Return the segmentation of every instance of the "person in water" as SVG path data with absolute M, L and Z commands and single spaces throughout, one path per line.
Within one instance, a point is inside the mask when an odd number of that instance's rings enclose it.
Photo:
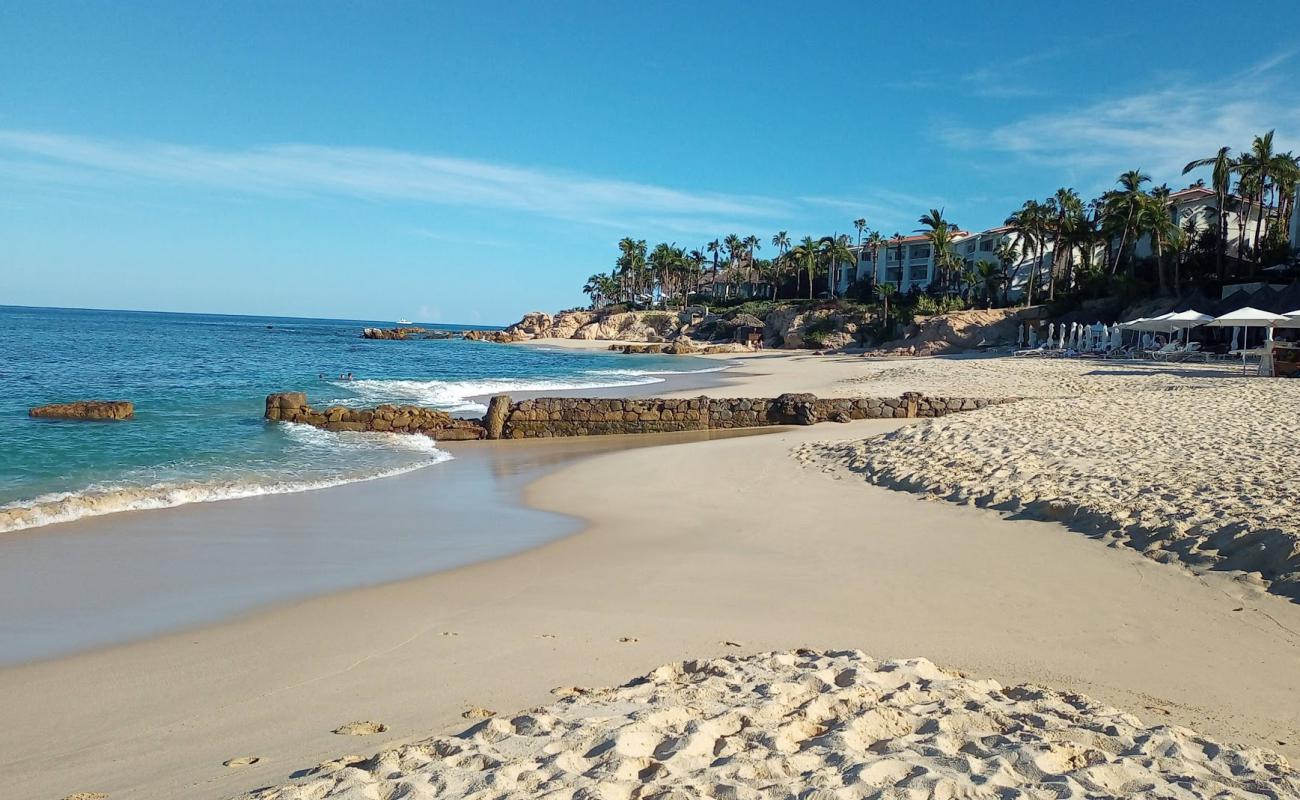
M 347 381 L 351 381 L 355 380 L 352 373 L 348 372 L 346 378 Z

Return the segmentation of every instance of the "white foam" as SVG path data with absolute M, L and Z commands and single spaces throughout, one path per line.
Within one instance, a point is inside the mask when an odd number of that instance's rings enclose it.
M 281 429 L 296 442 L 308 446 L 336 450 L 340 447 L 375 450 L 413 450 L 427 455 L 411 463 L 380 468 L 365 473 L 343 474 L 313 479 L 281 480 L 269 477 L 255 477 L 232 480 L 165 481 L 143 486 L 121 485 L 93 485 L 81 491 L 52 493 L 0 506 L 0 533 L 20 530 L 120 512 L 170 508 L 188 504 L 309 491 L 389 477 L 421 469 L 452 459 L 451 454 L 438 449 L 431 438 L 415 435 L 354 433 L 350 432 L 335 433 L 302 425 L 280 423 Z
M 478 396 L 525 391 L 574 390 L 640 385 L 663 382 L 664 378 L 648 374 L 623 376 L 611 375 L 607 378 L 594 380 L 572 379 L 489 379 L 460 381 L 372 380 L 357 380 L 348 385 L 358 396 L 346 402 L 355 405 L 369 405 L 386 402 L 413 402 L 417 404 L 437 407 L 450 412 L 481 413 L 486 411 L 486 405 L 469 399 Z

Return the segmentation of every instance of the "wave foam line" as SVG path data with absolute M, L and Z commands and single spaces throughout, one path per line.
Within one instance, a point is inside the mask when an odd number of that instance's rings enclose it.
M 146 486 L 120 486 L 92 487 L 81 491 L 49 493 L 32 499 L 0 506 L 0 534 L 122 512 L 171 508 L 189 504 L 311 491 L 390 477 L 429 467 L 453 459 L 452 454 L 436 449 L 428 437 L 391 434 L 393 438 L 411 440 L 413 449 L 430 452 L 430 457 L 408 464 L 384 468 L 362 475 L 342 475 L 311 480 L 285 481 L 231 480 L 164 482 Z M 287 426 L 292 430 L 303 426 Z M 334 435 L 321 430 L 321 434 Z

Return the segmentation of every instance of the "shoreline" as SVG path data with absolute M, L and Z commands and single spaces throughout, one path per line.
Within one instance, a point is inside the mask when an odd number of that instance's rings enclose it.
M 461 713 L 478 706 L 504 711 L 546 704 L 555 685 L 609 685 L 669 661 L 802 646 L 858 647 L 879 658 L 921 656 L 1007 682 L 1027 681 L 1085 693 L 1155 720 L 1190 725 L 1219 739 L 1278 749 L 1295 758 L 1300 746 L 1300 688 L 1293 683 L 1297 642 L 1278 635 L 1278 624 L 1300 629 L 1300 610 L 1274 597 L 1240 597 L 1230 581 L 1202 578 L 1103 547 L 1046 522 L 1006 520 L 990 511 L 923 502 L 912 495 L 850 483 L 799 465 L 788 453 L 802 443 L 829 438 L 824 430 L 797 428 L 764 435 L 606 453 L 572 463 L 525 488 L 529 507 L 587 518 L 583 531 L 528 551 L 398 583 L 326 595 L 215 625 L 54 661 L 0 670 L 0 699 L 11 711 L 9 728 L 0 732 L 1 766 L 19 798 L 61 796 L 77 791 L 127 792 L 131 797 L 224 797 L 289 779 L 291 773 L 349 753 L 364 753 L 468 726 Z M 382 720 L 388 732 L 356 739 L 329 733 L 350 720 Z M 834 428 L 842 440 L 897 427 L 899 423 L 860 422 Z M 749 466 L 751 479 L 734 486 L 718 478 Z M 237 771 L 222 761 L 251 754 L 262 760 Z M 822 524 L 809 527 L 808 507 L 823 509 Z M 157 747 L 167 741 L 169 762 L 157 763 Z M 713 487 L 684 494 L 683 484 Z M 645 510 L 672 508 L 666 517 Z

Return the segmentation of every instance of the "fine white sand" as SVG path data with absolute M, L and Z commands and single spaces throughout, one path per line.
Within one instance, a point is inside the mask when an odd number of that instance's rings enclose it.
M 877 484 L 925 492 L 955 501 L 1058 520 L 1107 541 L 1123 543 L 1159 561 L 1179 561 L 1198 571 L 1217 569 L 1237 571 L 1243 581 L 1270 585 L 1274 592 L 1300 599 L 1300 512 L 1296 505 L 1296 455 L 1300 450 L 1300 393 L 1292 381 L 1240 377 L 1240 368 L 1197 365 L 1166 366 L 1062 360 L 1040 361 L 1004 358 L 957 361 L 926 360 L 884 369 L 852 382 L 864 388 L 891 387 L 902 381 L 919 389 L 964 394 L 983 386 L 983 393 L 1025 396 L 1022 402 L 954 416 L 869 441 L 805 449 L 801 457 L 827 461 L 860 473 Z
M 801 650 L 669 664 L 614 690 L 561 687 L 559 702 L 478 723 L 456 736 L 438 737 L 363 759 L 339 759 L 319 766 L 303 783 L 253 792 L 254 800 L 322 800 L 326 798 L 630 798 L 760 800 L 764 798 L 1047 798 L 1086 797 L 1247 798 L 1300 796 L 1300 776 L 1277 754 L 1254 749 L 1236 750 L 1177 726 L 1146 726 L 1136 718 L 1082 696 L 1029 685 L 1007 687 L 941 669 L 925 659 L 877 662 L 858 651 L 825 652 Z
M 221 798 L 283 782 L 318 764 L 458 731 L 497 712 L 552 704 L 554 687 L 612 685 L 665 663 L 808 647 L 861 649 L 881 658 L 922 658 L 1011 684 L 1042 684 L 1134 712 L 1146 722 L 1192 727 L 1215 740 L 1300 754 L 1300 606 L 1214 571 L 1196 579 L 1125 549 L 1105 548 L 1054 523 L 1021 520 L 873 486 L 831 464 L 809 469 L 790 452 L 813 441 L 859 442 L 888 434 L 898 421 L 783 430 L 772 434 L 608 453 L 564 468 L 529 486 L 525 497 L 534 507 L 586 518 L 585 532 L 518 555 L 407 581 L 308 600 L 224 623 L 53 661 L 0 669 L 0 769 L 8 798 L 53 798 L 94 791 L 116 798 Z M 950 360 L 895 362 L 766 354 L 744 359 L 725 391 L 754 396 L 780 391 L 854 392 L 854 380 L 900 366 L 966 364 Z M 1170 766 L 1135 754 L 1119 773 L 1189 771 L 1203 781 L 1238 757 L 1224 749 L 1224 762 L 1189 733 L 1143 734 L 1134 727 L 1124 735 L 1147 736 Z M 764 678 L 760 659 L 738 689 L 743 699 L 779 682 Z M 1075 710 L 1082 730 L 1105 714 L 1085 703 Z M 1236 778 L 1262 767 L 1268 756 L 1245 756 Z M 989 764 L 1012 758 L 1014 740 L 1003 756 L 961 753 Z M 1055 705 L 1023 720 L 1054 721 Z M 918 788 L 941 770 L 926 764 Z M 917 705 L 940 719 L 940 703 Z M 924 722 L 914 735 L 935 736 Z M 225 514 L 220 503 L 202 513 Z

